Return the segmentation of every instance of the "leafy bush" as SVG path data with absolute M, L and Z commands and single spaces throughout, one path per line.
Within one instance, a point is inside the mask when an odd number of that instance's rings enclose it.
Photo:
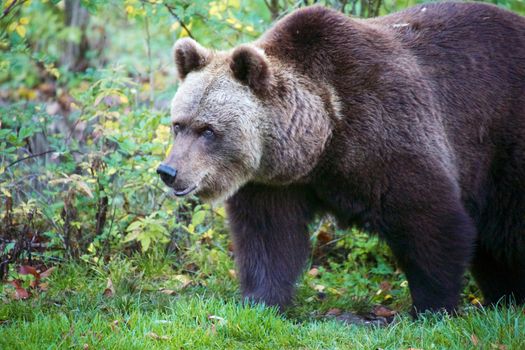
M 255 39 L 270 26 L 272 21 L 301 6 L 310 4 L 315 1 L 271 0 L 267 1 L 243 0 L 190 1 L 186 0 L 127 0 L 107 2 L 99 0 L 34 1 L 4 0 L 0 2 L 0 249 L 0 279 L 7 277 L 9 263 L 18 262 L 47 264 L 68 259 L 83 259 L 101 266 L 123 253 L 146 252 L 154 256 L 176 251 L 183 266 L 195 264 L 204 272 L 220 268 L 226 273 L 230 266 L 223 262 L 231 255 L 227 236 L 224 208 L 200 203 L 197 199 L 175 200 L 158 179 L 155 170 L 170 144 L 169 117 L 169 102 L 176 88 L 170 48 L 176 38 L 191 36 L 206 46 L 219 49 Z M 362 296 L 369 290 L 379 290 L 385 276 L 397 276 L 394 283 L 400 288 L 404 278 L 392 266 L 393 262 L 386 246 L 354 229 L 350 234 L 336 230 L 329 221 L 312 224 L 312 243 L 317 246 L 310 264 L 320 265 L 326 282 L 357 289 Z M 318 2 L 352 15 L 369 16 L 386 13 L 421 2 L 413 0 L 400 3 L 394 0 L 326 0 Z M 524 1 L 510 0 L 498 3 L 516 11 L 525 11 Z M 377 294 L 377 299 L 383 302 L 389 293 Z M 336 271 L 357 271 L 343 276 Z

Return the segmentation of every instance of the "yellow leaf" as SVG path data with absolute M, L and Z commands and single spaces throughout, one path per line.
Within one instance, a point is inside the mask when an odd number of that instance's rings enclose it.
M 254 32 L 254 27 L 250 25 L 249 25 L 245 27 L 245 30 L 248 32 Z
M 126 6 L 125 10 L 127 14 L 133 14 L 135 10 L 135 8 L 133 6 L 129 5 L 127 6 Z
M 128 100 L 127 96 L 123 95 L 119 95 L 119 99 L 122 104 L 126 104 L 129 103 L 129 98 Z
M 1 188 L 1 192 L 7 197 L 11 198 L 12 197 L 9 191 L 4 188 Z M 3 172 L 3 171 L 0 172 L 0 173 Z M 0 169 L 1 170 L 2 170 L 4 169 Z
M 228 1 L 228 5 L 230 5 L 230 6 L 235 8 L 238 9 L 240 8 L 240 0 L 230 0 Z
M 8 31 L 11 32 L 15 31 L 18 25 L 18 23 L 16 22 L 11 23 L 8 27 Z
M 19 23 L 23 25 L 27 25 L 29 23 L 29 19 L 26 17 L 22 17 L 21 19 L 20 17 Z
M 25 37 L 26 33 L 26 28 L 24 26 L 20 25 L 19 24 L 16 28 L 16 31 L 20 37 Z
M 471 300 L 471 304 L 478 306 L 482 305 L 479 299 L 478 298 L 474 298 Z
M 188 29 L 189 30 L 191 30 L 193 22 L 189 22 L 186 26 L 186 28 L 183 28 L 179 36 L 179 38 L 188 37 L 189 35 Z
M 188 37 L 189 35 L 188 31 L 184 28 L 183 28 L 179 36 L 179 38 L 181 38 Z
M 171 25 L 170 30 L 171 31 L 175 31 L 179 29 L 180 28 L 180 24 L 179 22 L 175 22 Z
M 237 21 L 235 18 L 229 17 L 231 18 L 227 18 L 226 21 L 228 23 L 234 25 L 234 24 L 238 22 Z
M 56 78 L 58 79 L 60 77 L 60 73 L 58 69 L 52 64 L 45 64 L 45 68 L 46 72 L 47 72 L 52 75 Z
M 318 292 L 322 292 L 324 291 L 326 287 L 323 285 L 316 285 L 314 286 L 314 290 L 316 290 Z
M 237 22 L 234 26 L 235 29 L 239 29 L 239 31 L 242 27 L 242 24 L 238 23 Z
M 93 198 L 93 195 L 89 187 L 86 182 L 80 181 L 76 181 L 76 185 L 85 193 L 91 198 Z
M 215 17 L 222 20 L 222 17 L 221 12 L 225 10 L 219 6 L 216 2 L 210 2 L 209 7 L 210 5 L 209 12 L 210 17 Z
M 156 131 L 156 135 L 161 141 L 166 140 L 167 140 L 170 134 L 170 128 L 164 125 L 160 125 L 157 129 Z
M 5 10 L 7 8 L 10 6 L 11 6 L 11 5 L 14 0 L 7 0 L 4 4 L 3 6 Z

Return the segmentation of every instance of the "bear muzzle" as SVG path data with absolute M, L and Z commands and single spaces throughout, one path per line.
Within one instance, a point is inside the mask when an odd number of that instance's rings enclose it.
M 156 169 L 157 174 L 159 174 L 161 179 L 166 185 L 171 187 L 173 184 L 176 178 L 177 172 L 177 170 L 167 165 L 163 164 L 162 164 Z
M 175 196 L 184 196 L 195 190 L 197 186 L 195 185 L 182 189 L 178 189 L 174 186 L 177 174 L 177 170 L 165 164 L 161 164 L 156 171 L 159 175 L 161 179 L 168 187 L 173 188 Z

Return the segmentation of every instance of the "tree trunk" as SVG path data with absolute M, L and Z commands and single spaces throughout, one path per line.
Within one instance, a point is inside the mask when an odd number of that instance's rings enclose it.
M 79 42 L 67 41 L 65 44 L 64 54 L 62 58 L 62 64 L 73 71 L 84 71 L 89 65 L 86 56 L 89 46 L 86 31 L 89 21 L 89 13 L 86 8 L 82 7 L 81 0 L 65 0 L 65 26 L 78 28 L 81 34 Z

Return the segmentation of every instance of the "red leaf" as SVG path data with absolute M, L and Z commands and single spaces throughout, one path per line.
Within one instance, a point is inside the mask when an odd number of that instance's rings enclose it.
M 52 267 L 50 268 L 45 271 L 41 273 L 40 272 L 40 277 L 42 278 L 46 278 L 50 276 L 50 275 L 55 269 L 55 267 Z
M 20 282 L 19 280 L 15 280 L 10 282 L 15 288 L 15 293 L 14 298 L 17 300 L 29 299 L 29 294 L 27 290 L 21 287 Z
M 29 294 L 28 291 L 23 288 L 17 288 L 15 292 L 15 298 L 18 300 L 22 300 L 27 299 L 29 298 Z
M 397 312 L 386 307 L 381 305 L 379 305 L 375 307 L 374 308 L 372 311 L 376 316 L 383 317 L 389 317 L 394 316 Z
M 16 288 L 16 289 L 21 288 L 22 288 L 20 284 L 20 280 L 12 280 L 14 281 L 10 281 L 10 284 Z
M 32 275 L 36 278 L 40 278 L 40 275 L 34 267 L 27 265 L 25 265 L 20 267 L 19 272 L 20 274 L 25 275 L 31 274 Z
M 319 274 L 319 269 L 315 267 L 314 267 L 308 271 L 308 275 L 312 276 L 313 277 L 317 277 Z

